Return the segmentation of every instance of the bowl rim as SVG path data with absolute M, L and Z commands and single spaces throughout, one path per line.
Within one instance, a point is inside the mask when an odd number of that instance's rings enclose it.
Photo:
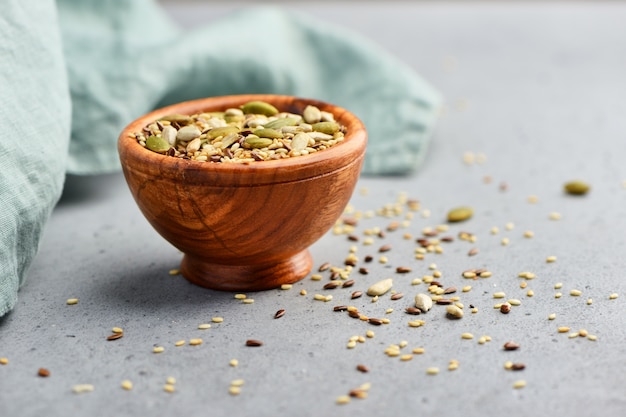
M 118 152 L 123 170 L 138 172 L 148 175 L 157 175 L 161 178 L 170 178 L 174 180 L 183 180 L 195 177 L 209 177 L 213 179 L 219 176 L 221 182 L 253 185 L 271 183 L 297 181 L 342 170 L 353 163 L 360 163 L 364 156 L 367 142 L 367 133 L 364 125 L 358 117 L 346 109 L 323 101 L 295 96 L 268 94 L 242 94 L 238 95 L 217 96 L 185 101 L 156 109 L 139 117 L 127 125 L 121 132 L 118 139 Z M 131 133 L 140 131 L 143 127 L 168 114 L 193 114 L 204 111 L 216 111 L 238 106 L 251 100 L 260 100 L 275 104 L 282 112 L 286 106 L 298 106 L 303 108 L 309 104 L 314 105 L 322 110 L 331 112 L 337 121 L 346 127 L 346 135 L 342 142 L 321 151 L 306 155 L 285 159 L 244 163 L 212 163 L 172 157 L 147 150 L 134 138 L 130 136 Z

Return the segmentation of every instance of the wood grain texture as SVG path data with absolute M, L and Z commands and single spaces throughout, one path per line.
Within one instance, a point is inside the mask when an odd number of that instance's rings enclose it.
M 251 291 L 273 288 L 302 279 L 313 266 L 307 248 L 329 230 L 341 214 L 349 200 L 359 176 L 365 152 L 367 135 L 363 124 L 347 110 L 322 102 L 286 96 L 260 95 L 242 95 L 210 98 L 186 102 L 160 109 L 141 117 L 126 127 L 119 137 L 118 148 L 124 174 L 131 192 L 141 211 L 157 232 L 185 254 L 181 267 L 182 273 L 189 281 L 206 287 L 223 290 Z M 310 103 L 334 114 L 337 121 L 347 128 L 344 141 L 328 149 L 312 154 L 288 159 L 240 164 L 206 163 L 165 156 L 146 150 L 128 135 L 165 115 L 174 113 L 189 114 L 205 111 L 217 111 L 237 106 L 252 100 L 263 100 L 271 103 L 280 110 L 299 113 Z

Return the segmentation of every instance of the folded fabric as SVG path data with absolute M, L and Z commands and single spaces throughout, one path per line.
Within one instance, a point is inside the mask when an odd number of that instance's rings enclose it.
M 400 174 L 414 170 L 423 158 L 441 102 L 441 96 L 407 66 L 377 46 L 344 29 L 307 16 L 290 13 L 273 7 L 251 8 L 230 15 L 197 30 L 183 31 L 176 27 L 152 0 L 119 0 L 114 2 L 57 0 L 59 21 L 55 17 L 53 0 L 42 0 L 25 5 L 16 0 L 10 0 L 1 19 L 7 20 L 0 28 L 0 49 L 14 59 L 0 61 L 0 81 L 11 88 L 3 93 L 0 147 L 3 152 L 0 192 L 2 197 L 0 215 L 2 260 L 0 282 L 0 316 L 15 304 L 17 288 L 35 252 L 40 232 L 60 192 L 64 171 L 76 174 L 96 174 L 119 170 L 116 143 L 119 132 L 128 122 L 154 108 L 167 104 L 202 97 L 242 93 L 273 93 L 315 98 L 348 108 L 364 121 L 370 136 L 363 172 L 367 174 Z M 67 71 L 72 108 L 69 153 L 67 148 L 68 98 L 64 65 Z M 25 143 L 38 152 L 28 153 L 28 166 L 23 163 Z M 20 113 L 15 117 L 6 117 L 8 111 Z M 21 123 L 16 130 L 12 126 L 16 120 Z M 34 20 L 31 9 L 39 13 Z M 51 62 L 42 67 L 44 58 Z M 29 82 L 16 83 L 21 78 Z
M 17 299 L 18 288 L 37 250 L 42 230 L 62 190 L 70 135 L 70 98 L 54 1 L 24 2 L 20 0 L 8 0 L 3 3 L 0 19 L 0 232 L 0 317 L 13 307 Z

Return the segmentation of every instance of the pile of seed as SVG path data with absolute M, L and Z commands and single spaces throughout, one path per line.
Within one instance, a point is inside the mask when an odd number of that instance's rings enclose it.
M 144 127 L 141 132 L 130 133 L 144 147 L 154 152 L 175 157 L 205 162 L 240 163 L 249 163 L 257 161 L 276 160 L 311 154 L 331 147 L 344 140 L 345 127 L 335 121 L 333 114 L 323 111 L 312 105 L 307 106 L 301 114 L 281 112 L 271 104 L 261 101 L 251 101 L 238 108 L 229 108 L 222 112 L 207 112 L 190 115 L 174 114 L 165 116 Z

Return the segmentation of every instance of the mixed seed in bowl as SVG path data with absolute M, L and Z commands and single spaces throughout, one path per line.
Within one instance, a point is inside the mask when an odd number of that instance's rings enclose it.
M 175 114 L 167 115 L 144 127 L 141 132 L 131 134 L 141 145 L 154 152 L 180 158 L 206 162 L 241 163 L 289 158 L 314 153 L 331 147 L 344 140 L 345 127 L 335 121 L 333 114 L 323 111 L 312 105 L 307 106 L 301 114 L 280 111 L 269 103 L 262 101 L 251 101 L 238 108 L 229 108 L 222 112 L 208 112 L 189 115 Z

